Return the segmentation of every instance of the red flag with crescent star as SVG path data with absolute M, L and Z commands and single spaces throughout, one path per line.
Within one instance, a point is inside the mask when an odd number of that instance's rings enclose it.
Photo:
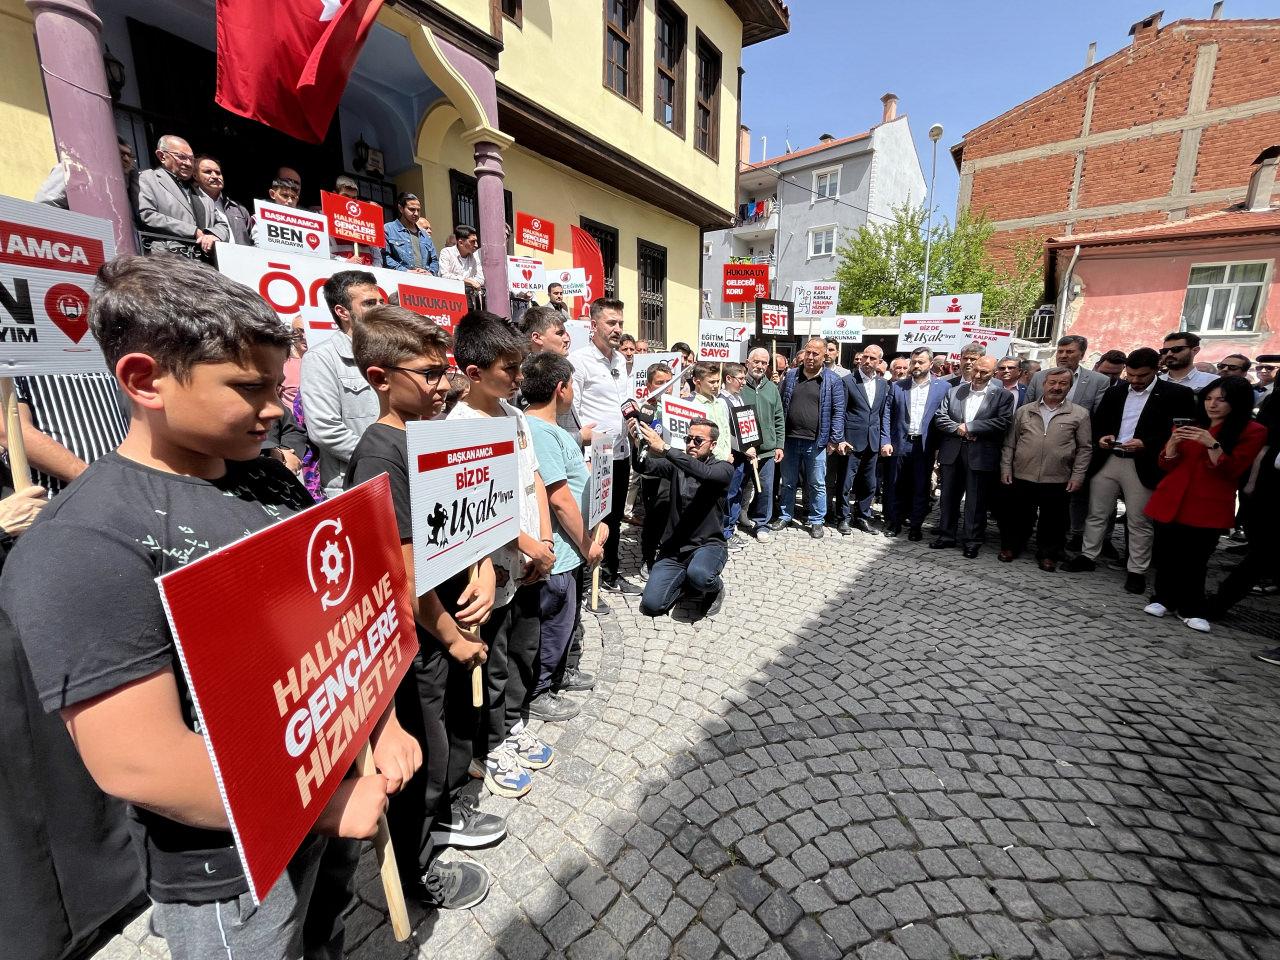
M 586 230 L 577 226 L 571 226 L 574 268 L 584 268 L 589 292 L 587 302 L 605 296 L 605 276 L 602 252 L 596 239 Z M 574 314 L 580 316 L 584 306 L 581 298 L 575 298 Z
M 228 111 L 261 122 L 305 142 L 318 143 L 324 141 L 349 77 L 383 0 L 278 0 L 266 6 L 258 0 L 217 0 L 217 103 Z

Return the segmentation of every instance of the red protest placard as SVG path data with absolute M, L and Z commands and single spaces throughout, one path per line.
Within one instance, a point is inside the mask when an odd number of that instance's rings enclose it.
M 330 235 L 340 240 L 380 247 L 385 244 L 384 223 L 384 212 L 380 204 L 345 197 L 329 192 L 321 191 L 323 213 L 328 220 Z
M 722 300 L 727 303 L 748 303 L 769 296 L 769 264 L 726 263 L 723 267 L 723 281 Z
M 468 311 L 468 303 L 465 293 L 449 289 L 425 286 L 423 282 L 416 281 L 412 283 L 402 282 L 398 284 L 399 302 L 402 307 L 419 314 L 431 320 L 443 329 L 452 334 L 457 323 Z M 435 281 L 442 286 L 451 282 L 447 281 Z M 422 281 L 429 282 L 435 278 L 424 277 Z
M 388 478 L 384 475 L 168 574 L 157 581 L 253 898 L 258 903 L 284 870 L 386 710 L 418 647 Z
M 554 250 L 555 227 L 553 222 L 524 212 L 516 211 L 516 243 L 521 245 L 545 252 L 550 252 Z

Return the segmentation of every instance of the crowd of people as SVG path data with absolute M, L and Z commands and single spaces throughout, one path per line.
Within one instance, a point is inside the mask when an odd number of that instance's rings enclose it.
M 312 349 L 256 295 L 189 257 L 121 257 L 101 269 L 89 321 L 113 375 L 34 378 L 19 383 L 25 445 L 38 476 L 0 500 L 0 630 L 17 632 L 43 709 L 61 712 L 86 767 L 103 790 L 130 803 L 157 924 L 175 958 L 308 943 L 309 955 L 340 955 L 342 914 L 361 838 L 371 837 L 384 810 L 407 892 L 428 908 L 467 909 L 485 898 L 491 878 L 479 862 L 441 859 L 441 849 L 501 843 L 507 822 L 478 808 L 470 782 L 506 799 L 525 796 L 556 753 L 531 724 L 573 719 L 596 682 L 581 666 L 584 617 L 635 596 L 642 615 L 664 617 L 684 599 L 695 616 L 715 617 L 725 601 L 724 567 L 787 529 L 922 542 L 934 503 L 939 511 L 929 548 L 977 559 L 995 520 L 999 562 L 1012 563 L 1032 549 L 1039 571 L 1085 574 L 1124 555 L 1125 587 L 1152 617 L 1174 615 L 1201 632 L 1276 571 L 1269 552 L 1280 468 L 1280 410 L 1271 397 L 1279 356 L 1232 356 L 1202 370 L 1195 333 L 1171 332 L 1160 346 L 1103 353 L 1089 369 L 1084 337 L 1063 336 L 1050 366 L 965 346 L 955 362 L 924 347 L 892 357 L 866 343 L 845 370 L 838 341 L 809 338 L 789 357 L 757 345 L 742 363 L 700 363 L 687 342 L 669 346 L 680 363 L 650 363 L 638 397 L 635 358 L 660 347 L 625 333 L 625 304 L 609 297 L 589 303 L 590 343 L 571 351 L 562 289 L 522 306 L 517 322 L 474 308 L 449 332 L 382 296 L 374 275 L 354 264 L 333 274 L 322 290 L 337 331 Z M 520 485 L 518 538 L 412 602 L 420 650 L 371 740 L 377 772 L 344 780 L 283 880 L 257 911 L 224 924 L 247 888 L 153 579 L 208 552 L 375 476 L 388 475 L 408 580 L 414 567 L 406 423 L 495 417 L 514 422 Z M 208 249 L 252 235 L 252 216 L 224 195 L 218 162 L 167 136 L 157 150 L 162 167 L 138 178 L 139 216 L 144 227 Z M 474 231 L 459 225 L 454 243 L 436 251 L 416 197 L 402 193 L 381 262 L 399 269 L 454 275 L 481 286 Z M 592 439 L 606 438 L 613 490 L 606 520 L 593 530 L 583 512 Z M 1245 556 L 1213 594 L 1206 594 L 1208 561 L 1233 529 Z M 269 193 L 275 203 L 298 202 L 297 172 L 282 168 Z M 664 418 L 661 398 L 680 397 L 697 416 Z M 471 671 L 483 671 L 483 706 L 472 707 Z M 605 599 L 589 604 L 589 579 L 598 566 Z M 638 526 L 634 562 L 618 546 Z M 83 400 L 75 417 L 60 400 L 70 390 Z M 1258 656 L 1280 664 L 1280 648 Z

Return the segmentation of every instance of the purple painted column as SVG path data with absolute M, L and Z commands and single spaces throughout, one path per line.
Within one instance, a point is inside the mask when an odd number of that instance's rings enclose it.
M 102 21 L 94 12 L 91 0 L 25 0 L 33 14 L 39 53 L 57 153 L 69 168 L 67 195 L 70 210 L 109 220 L 113 223 L 118 254 L 136 253 L 132 214 L 123 175 L 100 43 Z
M 500 147 L 490 141 L 478 141 L 473 147 L 476 164 L 475 171 L 478 183 L 479 229 L 482 242 L 480 253 L 485 280 L 487 309 L 506 318 L 510 316 L 510 299 L 508 294 L 507 255 L 505 224 L 504 176 Z

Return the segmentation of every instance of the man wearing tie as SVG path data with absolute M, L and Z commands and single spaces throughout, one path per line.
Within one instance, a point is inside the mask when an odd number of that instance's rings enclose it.
M 999 468 L 1003 442 L 1015 408 L 1013 395 L 1001 386 L 990 384 L 997 364 L 994 358 L 983 356 L 974 363 L 971 381 L 951 388 L 936 415 L 934 424 L 941 434 L 939 459 L 942 469 L 940 535 L 929 546 L 935 549 L 953 547 L 962 539 L 964 556 L 971 559 L 977 556 L 985 534 L 988 496 Z M 963 524 L 957 532 L 962 496 L 965 502 Z
M 882 451 L 888 459 L 885 487 L 885 537 L 892 538 L 900 534 L 904 523 L 909 524 L 908 539 L 916 543 L 923 539 L 922 526 L 929 507 L 930 481 L 933 467 L 935 446 L 930 437 L 936 413 L 947 394 L 949 386 L 946 380 L 932 376 L 933 354 L 927 347 L 918 347 L 910 355 L 908 376 L 891 386 L 886 403 L 888 434 Z
M 889 388 L 887 382 L 878 375 L 878 366 L 884 354 L 879 345 L 868 345 L 859 356 L 858 368 L 841 379 L 847 396 L 844 438 L 838 448 L 847 458 L 836 509 L 838 533 L 848 536 L 855 528 L 864 533 L 876 534 L 870 525 L 872 503 L 876 487 L 878 462 L 883 447 L 889 442 L 886 403 Z

